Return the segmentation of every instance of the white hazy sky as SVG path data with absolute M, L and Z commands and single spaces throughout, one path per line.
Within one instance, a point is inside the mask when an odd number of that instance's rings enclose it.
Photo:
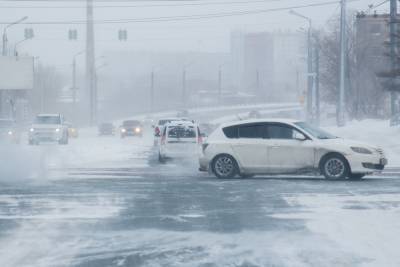
M 96 24 L 96 52 L 98 56 L 106 51 L 113 50 L 200 51 L 229 51 L 229 35 L 232 30 L 262 31 L 285 30 L 296 30 L 307 25 L 304 20 L 289 14 L 287 10 L 237 16 L 192 20 L 111 24 Z M 98 2 L 94 5 L 106 7 L 95 9 L 95 20 L 133 19 L 163 17 L 249 11 L 291 7 L 305 5 L 335 2 L 331 0 L 249 0 L 179 1 L 175 2 L 167 1 L 132 1 L 126 0 L 121 2 L 116 1 Z M 23 53 L 29 53 L 40 58 L 43 62 L 57 64 L 60 68 L 69 66 L 73 54 L 85 48 L 85 25 L 18 25 L 11 28 L 8 34 L 11 48 L 14 42 L 23 39 L 23 29 L 27 27 L 33 28 L 35 32 L 35 38 L 20 45 L 19 51 Z M 41 1 L 30 1 L 0 1 L 0 19 L 2 23 L 14 21 L 23 16 L 29 16 L 28 22 L 36 22 L 85 20 L 85 1 Z M 324 27 L 328 19 L 338 15 L 340 10 L 338 3 L 328 5 L 295 9 L 299 12 L 311 18 L 316 27 Z M 348 6 L 349 10 L 367 10 L 369 4 L 378 4 L 383 0 L 349 0 Z M 78 28 L 79 40 L 74 42 L 67 39 L 67 35 L 70 28 Z M 119 42 L 117 36 L 118 29 L 128 29 L 128 42 Z M 389 3 L 385 3 L 377 11 L 383 12 L 388 10 Z

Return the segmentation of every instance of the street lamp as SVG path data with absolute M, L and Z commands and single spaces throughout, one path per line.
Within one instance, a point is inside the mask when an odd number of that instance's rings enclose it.
M 184 63 L 182 74 L 182 104 L 183 108 L 186 108 L 188 106 L 186 105 L 187 99 L 187 94 L 186 81 L 187 83 L 186 77 L 186 73 L 187 67 L 191 66 L 193 64 L 193 60 L 192 62 L 185 64 Z
M 14 55 L 17 57 L 18 56 L 17 47 L 22 43 L 28 40 L 26 37 L 25 39 L 21 40 L 16 43 L 15 42 L 14 49 Z
M 101 69 L 108 66 L 108 64 L 106 63 L 104 63 L 100 65 L 95 67 L 94 82 L 94 89 L 95 89 L 92 97 L 93 105 L 92 103 L 93 109 L 92 111 L 93 113 L 92 117 L 94 122 L 98 121 L 97 120 L 98 114 L 98 76 L 97 74 L 99 69 Z M 102 58 L 104 58 L 103 56 Z
M 311 38 L 312 30 L 312 22 L 311 18 L 305 16 L 293 10 L 288 11 L 290 14 L 301 18 L 307 21 L 309 25 L 307 32 L 307 47 L 308 52 L 307 61 L 307 70 L 308 74 L 307 85 L 307 116 L 308 120 L 312 120 L 312 103 L 313 91 L 312 93 L 313 87 L 313 81 L 314 77 L 311 75 L 313 71 L 312 60 L 313 55 L 312 54 L 312 42 Z
M 7 41 L 8 43 L 7 34 L 7 29 L 14 25 L 18 24 L 24 21 L 29 18 L 26 16 L 25 16 L 20 19 L 5 26 L 4 30 L 3 31 L 3 47 L 2 54 L 3 56 L 7 56 Z
M 83 50 L 79 52 L 75 54 L 74 53 L 72 67 L 73 68 L 72 72 L 73 70 L 72 76 L 73 74 L 73 83 L 72 87 L 73 93 L 73 102 L 75 105 L 76 101 L 76 93 L 77 89 L 76 82 L 76 60 L 77 56 L 81 55 L 81 54 L 85 53 L 86 50 Z

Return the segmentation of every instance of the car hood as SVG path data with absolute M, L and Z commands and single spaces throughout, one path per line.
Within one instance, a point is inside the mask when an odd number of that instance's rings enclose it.
M 318 139 L 318 142 L 322 145 L 331 147 L 333 149 L 338 150 L 342 150 L 343 148 L 348 149 L 350 149 L 350 147 L 361 147 L 366 148 L 371 150 L 375 150 L 379 149 L 377 146 L 365 143 L 355 140 L 340 138 L 336 138 L 334 139 Z

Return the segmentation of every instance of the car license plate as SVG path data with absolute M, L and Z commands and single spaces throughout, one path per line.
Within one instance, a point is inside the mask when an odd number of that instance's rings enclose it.
M 382 158 L 381 160 L 380 158 L 380 164 L 383 165 L 387 165 L 388 161 L 386 158 Z

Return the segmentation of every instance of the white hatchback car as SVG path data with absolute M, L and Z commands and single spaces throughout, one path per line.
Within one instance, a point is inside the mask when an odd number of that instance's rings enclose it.
M 162 130 L 159 148 L 159 161 L 164 162 L 168 158 L 177 158 L 198 157 L 201 149 L 202 138 L 200 134 L 199 127 L 195 123 L 188 121 L 173 121 L 164 125 Z
M 382 149 L 369 145 L 336 137 L 322 130 L 300 121 L 290 120 L 270 120 L 252 119 L 254 120 L 240 121 L 222 125 L 210 135 L 203 147 L 200 159 L 200 171 L 206 171 L 214 173 L 218 178 L 231 178 L 237 175 L 247 177 L 259 174 L 294 174 L 319 172 L 329 179 L 343 179 L 347 178 L 357 180 L 372 172 L 382 170 L 388 162 Z

